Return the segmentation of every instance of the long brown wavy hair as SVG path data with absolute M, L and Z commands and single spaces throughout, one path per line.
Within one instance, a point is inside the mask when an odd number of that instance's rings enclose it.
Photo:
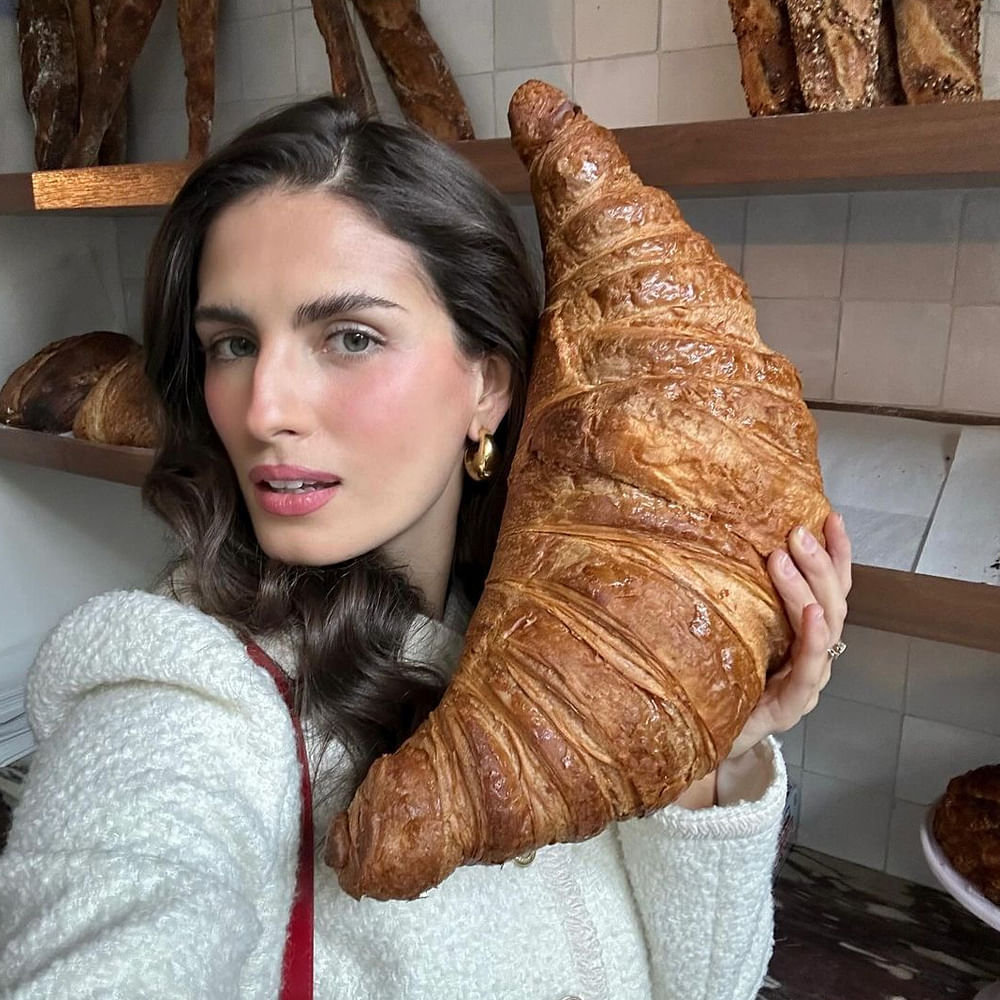
M 184 579 L 184 599 L 233 628 L 244 640 L 289 631 L 299 643 L 296 699 L 326 748 L 333 739 L 344 745 L 353 764 L 347 784 L 351 790 L 377 755 L 396 749 L 439 700 L 447 681 L 429 666 L 402 661 L 403 646 L 415 614 L 423 609 L 422 595 L 375 551 L 333 566 L 294 566 L 271 559 L 259 547 L 233 469 L 209 418 L 203 395 L 204 357 L 193 329 L 199 259 L 208 229 L 223 208 L 265 188 L 287 191 L 327 190 L 358 205 L 387 232 L 413 247 L 454 324 L 459 348 L 471 359 L 494 353 L 507 360 L 512 369 L 512 402 L 494 437 L 503 461 L 496 477 L 481 484 L 466 480 L 460 507 L 453 571 L 471 602 L 479 598 L 494 549 L 505 496 L 506 475 L 520 428 L 540 299 L 538 283 L 515 224 L 503 199 L 465 160 L 420 130 L 361 116 L 328 95 L 281 108 L 248 127 L 197 167 L 168 208 L 149 255 L 143 309 L 147 372 L 163 403 L 164 435 L 143 489 L 144 501 L 172 528 L 181 556 L 166 572 Z

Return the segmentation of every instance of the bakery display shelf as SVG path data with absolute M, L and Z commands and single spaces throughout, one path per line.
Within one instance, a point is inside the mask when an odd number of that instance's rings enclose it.
M 134 164 L 8 174 L 0 174 L 0 212 L 11 214 L 38 211 L 75 211 L 86 210 L 117 213 L 133 210 L 159 209 L 170 201 L 192 168 L 191 162 Z
M 1000 652 L 1000 587 L 870 566 L 856 565 L 848 619 L 852 624 L 945 642 Z M 63 436 L 0 426 L 0 458 L 136 486 L 141 484 L 153 456 L 149 449 L 110 446 Z
M 0 425 L 0 459 L 38 466 L 134 486 L 140 485 L 150 466 L 152 453 L 150 449 L 115 446 L 82 440 L 70 436 L 13 428 Z
M 865 190 L 883 188 L 1000 186 L 1000 100 L 968 104 L 903 106 L 862 110 L 624 128 L 616 130 L 622 148 L 643 180 L 680 196 L 752 193 Z M 95 210 L 106 212 L 156 209 L 167 203 L 191 168 L 189 162 L 126 165 L 0 175 L 0 212 Z M 527 174 L 506 137 L 454 143 L 456 148 L 505 194 L 527 194 Z

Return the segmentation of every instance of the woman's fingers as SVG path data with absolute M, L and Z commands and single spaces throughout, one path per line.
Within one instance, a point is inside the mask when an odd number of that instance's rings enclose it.
M 826 526 L 833 540 L 834 552 L 829 553 L 810 532 L 800 525 L 790 533 L 787 550 L 776 550 L 769 559 L 768 568 L 796 633 L 800 632 L 803 609 L 810 604 L 817 601 L 824 609 L 830 642 L 839 638 L 847 614 L 846 593 L 849 588 L 850 558 L 850 544 L 841 524 L 833 524 L 829 518 Z
M 785 729 L 790 728 L 815 707 L 820 693 L 829 681 L 831 674 L 831 660 L 827 652 L 830 632 L 821 605 L 811 604 L 804 609 L 802 627 L 795 640 L 792 658 L 793 668 L 784 680 L 779 694 L 780 708 L 780 720 Z
M 803 610 L 800 630 L 798 630 L 787 663 L 767 680 L 762 696 L 733 745 L 730 756 L 739 756 L 768 735 L 784 732 L 795 726 L 801 718 L 816 706 L 820 693 L 829 681 L 831 674 L 831 664 L 827 652 L 829 630 L 820 605 L 812 603 Z
M 852 572 L 851 565 L 852 553 L 850 540 L 841 514 L 831 513 L 826 520 L 824 527 L 824 534 L 826 542 L 826 548 L 840 580 L 845 597 L 850 591 L 852 584 Z

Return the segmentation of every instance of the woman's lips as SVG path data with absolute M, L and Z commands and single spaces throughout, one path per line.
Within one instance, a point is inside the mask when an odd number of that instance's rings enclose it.
M 282 492 L 274 490 L 265 482 L 254 484 L 254 495 L 260 508 L 270 514 L 281 516 L 301 516 L 319 509 L 332 499 L 340 484 L 336 483 L 299 492 Z
M 324 506 L 333 496 L 340 484 L 340 479 L 336 474 L 297 466 L 280 464 L 256 466 L 250 470 L 249 477 L 254 489 L 254 494 L 259 507 L 268 513 L 280 516 L 299 516 L 308 514 Z M 292 489 L 281 488 L 287 485 Z

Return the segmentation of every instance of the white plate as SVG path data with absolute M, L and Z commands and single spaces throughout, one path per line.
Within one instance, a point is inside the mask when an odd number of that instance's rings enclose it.
M 1000 908 L 984 896 L 953 868 L 934 836 L 932 826 L 934 813 L 940 800 L 933 803 L 926 812 L 920 831 L 922 848 L 930 869 L 943 888 L 968 910 L 992 928 L 1000 931 Z

